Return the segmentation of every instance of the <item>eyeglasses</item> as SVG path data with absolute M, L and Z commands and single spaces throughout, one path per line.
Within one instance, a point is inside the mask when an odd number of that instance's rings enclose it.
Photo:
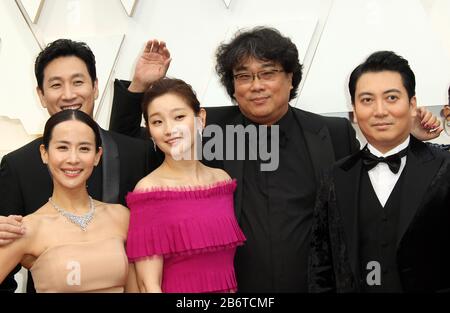
M 248 84 L 253 82 L 256 76 L 260 81 L 266 82 L 267 81 L 273 81 L 278 73 L 284 72 L 284 70 L 280 69 L 270 69 L 272 70 L 259 71 L 261 72 L 253 73 L 248 72 L 242 73 L 240 73 L 233 75 L 235 82 L 241 84 Z

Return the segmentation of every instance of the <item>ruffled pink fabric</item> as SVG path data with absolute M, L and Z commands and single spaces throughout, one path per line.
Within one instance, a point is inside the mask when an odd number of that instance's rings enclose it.
M 236 291 L 237 287 L 233 263 L 235 248 L 230 249 L 218 250 L 211 253 L 205 253 L 188 256 L 173 257 L 165 258 L 164 263 L 162 287 L 162 291 L 168 293 L 195 293 L 218 292 L 225 292 Z
M 234 277 L 233 260 L 236 247 L 243 244 L 245 237 L 240 229 L 234 214 L 233 203 L 233 194 L 236 187 L 236 180 L 232 180 L 205 187 L 160 188 L 129 193 L 126 200 L 130 211 L 130 222 L 127 241 L 127 254 L 130 261 L 134 262 L 152 255 L 164 255 L 163 290 L 167 292 L 216 292 L 236 290 L 236 282 Z

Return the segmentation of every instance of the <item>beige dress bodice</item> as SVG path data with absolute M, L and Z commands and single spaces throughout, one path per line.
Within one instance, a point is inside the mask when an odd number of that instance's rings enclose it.
M 115 237 L 112 238 L 94 241 L 70 243 L 53 246 L 46 249 L 35 261 L 33 265 L 30 269 L 34 282 L 37 293 L 48 292 L 71 292 L 75 293 L 84 292 L 123 292 L 126 283 L 128 271 L 128 262 L 124 246 L 123 238 Z

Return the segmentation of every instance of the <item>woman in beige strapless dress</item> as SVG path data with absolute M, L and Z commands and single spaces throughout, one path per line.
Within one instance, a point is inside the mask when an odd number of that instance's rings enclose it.
M 100 161 L 102 153 L 101 140 L 97 124 L 86 114 L 77 110 L 67 110 L 55 114 L 47 121 L 40 150 L 43 162 L 47 164 L 53 180 L 53 193 L 49 201 L 34 213 L 24 217 L 23 221 L 26 231 L 24 236 L 5 246 L 0 246 L 0 283 L 18 263 L 30 270 L 37 292 L 111 292 L 138 291 L 133 266 L 129 266 L 125 250 L 125 245 L 129 219 L 129 211 L 125 206 L 103 203 L 92 199 L 87 192 L 86 183 L 94 168 Z

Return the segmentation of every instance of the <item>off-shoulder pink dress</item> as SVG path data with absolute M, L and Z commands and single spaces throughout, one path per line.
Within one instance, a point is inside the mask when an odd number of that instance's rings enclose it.
M 130 209 L 130 221 L 127 242 L 127 254 L 130 262 L 134 262 L 152 255 L 161 255 L 164 259 L 162 283 L 162 291 L 169 293 L 187 293 L 224 292 L 237 291 L 237 286 L 233 263 L 236 247 L 243 244 L 245 237 L 240 228 L 234 215 L 233 202 L 233 194 L 236 187 L 236 180 L 229 180 L 208 187 L 178 188 L 166 188 L 132 192 L 127 195 L 127 203 Z

